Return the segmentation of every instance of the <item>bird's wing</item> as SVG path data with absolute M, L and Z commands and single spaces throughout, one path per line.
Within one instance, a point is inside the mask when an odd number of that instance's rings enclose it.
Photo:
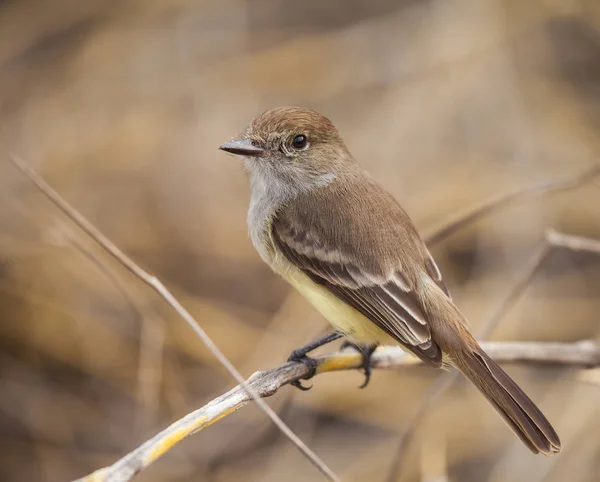
M 329 211 L 333 218 L 327 223 L 319 223 L 307 216 L 289 211 L 274 217 L 272 224 L 272 237 L 280 251 L 288 260 L 311 278 L 314 282 L 324 286 L 336 296 L 358 311 L 428 364 L 439 367 L 441 363 L 441 350 L 432 338 L 429 323 L 417 296 L 414 284 L 401 265 L 401 253 L 421 260 L 422 275 L 428 276 L 447 292 L 439 270 L 410 223 L 408 235 L 414 238 L 416 249 L 399 242 L 396 259 L 379 251 L 375 245 L 377 237 L 395 236 L 388 226 L 398 226 L 397 220 L 388 218 L 387 222 L 360 227 L 352 222 L 353 217 L 343 216 L 346 222 L 337 222 L 337 213 Z M 347 236 L 354 236 L 362 246 L 360 258 L 355 260 L 347 247 Z M 388 214 L 408 217 L 399 208 L 398 212 Z

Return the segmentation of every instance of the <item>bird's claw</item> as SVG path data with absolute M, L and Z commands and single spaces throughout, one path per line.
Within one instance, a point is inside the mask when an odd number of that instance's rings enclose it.
M 367 361 L 366 361 L 364 366 L 363 367 L 365 378 L 364 382 L 357 388 L 361 389 L 364 389 L 369 384 L 371 376 L 371 369 L 369 363 L 371 362 Z
M 315 375 L 317 366 L 317 361 L 312 358 L 307 356 L 305 352 L 294 350 L 288 358 L 287 362 L 292 362 L 299 363 L 303 364 L 309 368 L 309 372 L 303 379 L 307 380 L 311 378 Z M 313 385 L 309 386 L 303 386 L 301 380 L 296 380 L 290 383 L 293 386 L 303 391 L 307 391 L 311 389 Z
M 312 385 L 308 386 L 304 386 L 300 380 L 297 380 L 290 383 L 290 384 L 296 388 L 302 391 L 308 391 L 313 387 Z
M 357 351 L 362 355 L 363 359 L 361 367 L 365 376 L 364 382 L 357 388 L 364 389 L 369 384 L 371 376 L 371 364 L 370 366 L 371 358 L 373 353 L 377 347 L 377 345 L 367 345 L 369 344 L 361 345 L 357 344 L 350 341 L 344 341 L 341 346 L 342 351 L 345 348 L 351 347 Z

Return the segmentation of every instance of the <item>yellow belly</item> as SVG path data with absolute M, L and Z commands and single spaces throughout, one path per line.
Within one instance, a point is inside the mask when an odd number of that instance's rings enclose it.
M 315 283 L 306 275 L 296 268 L 292 268 L 284 272 L 277 270 L 295 288 L 333 325 L 335 329 L 345 334 L 356 342 L 363 343 L 398 344 L 395 340 L 382 330 L 378 326 L 352 307 L 339 299 L 324 287 Z

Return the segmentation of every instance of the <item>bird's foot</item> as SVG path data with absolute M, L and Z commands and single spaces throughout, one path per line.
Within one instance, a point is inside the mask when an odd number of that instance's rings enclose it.
M 328 334 L 313 342 L 307 345 L 293 351 L 288 358 L 288 362 L 302 363 L 309 368 L 309 374 L 302 378 L 309 379 L 315 375 L 318 362 L 314 359 L 306 355 L 313 350 L 338 339 L 344 336 L 338 332 L 334 332 Z M 303 386 L 300 380 L 297 380 L 291 383 L 291 385 L 303 391 L 308 391 L 312 386 L 307 387 Z
M 309 357 L 303 349 L 299 349 L 293 351 L 290 355 L 286 361 L 291 362 L 301 363 L 308 367 L 309 373 L 302 379 L 307 380 L 311 378 L 315 375 L 317 366 L 317 361 L 313 358 Z M 291 385 L 303 391 L 307 391 L 311 389 L 313 385 L 309 386 L 304 386 L 300 380 L 296 380 L 292 382 L 291 381 Z
M 361 367 L 364 373 L 365 377 L 364 383 L 358 387 L 361 389 L 363 389 L 369 384 L 371 375 L 371 358 L 373 354 L 377 347 L 377 344 L 357 344 L 350 341 L 346 341 L 342 343 L 341 347 L 342 351 L 344 348 L 351 347 L 358 351 L 362 355 L 363 359 Z

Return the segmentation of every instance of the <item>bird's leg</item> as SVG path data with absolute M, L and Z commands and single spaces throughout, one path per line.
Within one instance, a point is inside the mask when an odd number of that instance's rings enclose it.
M 378 345 L 376 344 L 357 344 L 350 341 L 346 341 L 342 343 L 341 348 L 342 349 L 349 347 L 353 348 L 362 354 L 363 358 L 362 369 L 364 370 L 365 380 L 363 384 L 358 387 L 363 390 L 369 383 L 371 375 L 371 366 L 370 364 L 372 355 L 376 349 Z
M 342 333 L 336 332 L 332 332 L 317 340 L 293 351 L 288 358 L 287 362 L 294 362 L 301 363 L 307 366 L 310 370 L 309 374 L 303 379 L 309 379 L 313 377 L 316 371 L 317 363 L 315 359 L 307 356 L 308 353 L 322 346 L 338 339 L 344 336 Z M 297 388 L 306 391 L 313 387 L 304 387 L 300 381 L 296 380 L 290 384 Z

